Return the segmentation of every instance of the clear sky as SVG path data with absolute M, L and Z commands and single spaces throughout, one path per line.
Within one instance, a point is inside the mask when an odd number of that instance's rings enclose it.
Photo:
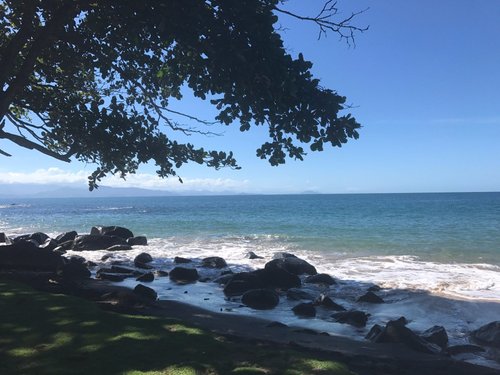
M 345 96 L 354 107 L 351 112 L 363 126 L 359 140 L 352 140 L 342 148 L 331 148 L 321 153 L 309 153 L 304 162 L 289 161 L 285 166 L 273 167 L 255 156 L 255 149 L 267 139 L 265 129 L 257 129 L 241 134 L 237 126 L 220 128 L 226 133 L 221 137 L 192 137 L 191 141 L 201 146 L 233 151 L 243 169 L 214 171 L 198 166 L 185 166 L 179 171 L 185 182 L 182 187 L 174 180 L 161 181 L 154 177 L 154 167 L 144 166 L 124 184 L 112 178 L 102 184 L 177 190 L 202 190 L 226 192 L 267 193 L 297 193 L 308 191 L 327 193 L 471 191 L 500 191 L 500 1 L 490 0 L 467 1 L 463 0 L 345 0 L 339 2 L 339 7 L 347 17 L 350 12 L 370 8 L 356 20 L 360 26 L 369 25 L 369 31 L 356 36 L 356 48 L 348 47 L 333 34 L 318 41 L 316 26 L 280 16 L 286 48 L 295 56 L 300 52 L 314 63 L 313 71 L 323 85 Z M 39 154 L 1 144 L 13 157 L 0 159 L 0 183 L 13 182 L 76 182 L 84 186 L 92 167 L 76 163 L 65 164 Z M 184 101 L 175 104 L 175 109 L 192 113 L 207 118 L 213 113 L 206 105 L 187 97 Z M 286 6 L 300 14 L 315 14 L 322 5 L 322 0 L 290 0 Z

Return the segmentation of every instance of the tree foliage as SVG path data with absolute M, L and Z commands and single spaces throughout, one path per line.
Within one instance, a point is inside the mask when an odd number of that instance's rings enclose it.
M 242 132 L 249 130 L 251 126 L 267 126 L 270 138 L 257 150 L 257 156 L 275 165 L 283 164 L 287 157 L 303 160 L 307 148 L 320 152 L 326 144 L 340 146 L 350 138 L 357 138 L 360 125 L 350 114 L 344 114 L 346 98 L 323 86 L 311 73 L 312 64 L 300 55 L 295 59 L 287 53 L 276 27 L 279 13 L 315 22 L 322 32 L 330 30 L 351 41 L 355 31 L 363 30 L 350 24 L 353 16 L 336 23 L 332 19 L 336 12 L 335 4 L 329 0 L 316 18 L 297 15 L 282 8 L 284 1 L 272 0 L 71 0 L 5 0 L 0 3 L 0 138 L 68 162 L 73 159 L 98 165 L 88 180 L 92 190 L 104 175 L 134 173 L 140 164 L 154 161 L 160 177 L 176 176 L 178 168 L 189 161 L 215 168 L 226 166 L 238 168 L 233 152 L 213 151 L 175 140 L 176 132 L 209 134 L 208 122 L 194 115 L 176 112 L 171 106 L 172 99 L 182 99 L 182 90 L 189 86 L 196 97 L 208 100 L 218 111 L 215 121 L 227 125 L 238 123 Z M 176 121 L 180 116 L 196 122 L 197 126 L 190 127 Z

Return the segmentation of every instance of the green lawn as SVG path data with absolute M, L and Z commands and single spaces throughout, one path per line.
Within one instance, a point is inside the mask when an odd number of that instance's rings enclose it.
M 56 295 L 38 292 L 23 285 L 6 281 L 0 281 L 0 371 L 2 375 L 15 374 L 169 374 L 351 374 L 345 366 L 340 363 L 317 357 L 310 353 L 275 348 L 265 345 L 238 342 L 195 328 L 173 319 L 124 315 L 102 311 L 92 302 L 63 295 Z

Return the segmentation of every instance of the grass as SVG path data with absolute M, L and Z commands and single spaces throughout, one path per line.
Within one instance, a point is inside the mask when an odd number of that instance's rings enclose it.
M 142 374 L 174 374 L 178 375 L 205 374 L 328 374 L 343 375 L 352 374 L 343 364 L 318 357 L 311 353 L 272 347 L 267 344 L 253 344 L 231 340 L 193 327 L 174 319 L 125 315 L 102 311 L 92 302 L 64 295 L 55 295 L 36 291 L 26 286 L 8 281 L 0 281 L 0 373 L 4 375 L 13 374 Z

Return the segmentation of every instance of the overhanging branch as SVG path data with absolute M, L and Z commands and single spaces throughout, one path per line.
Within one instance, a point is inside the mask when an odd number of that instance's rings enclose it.
M 2 130 L 0 133 L 0 139 L 6 139 L 22 147 L 33 150 L 36 150 L 44 154 L 65 162 L 70 162 L 69 156 L 59 154 L 55 152 L 48 149 L 41 145 L 31 141 L 21 136 L 9 133 Z M 5 155 L 7 153 L 1 152 Z

